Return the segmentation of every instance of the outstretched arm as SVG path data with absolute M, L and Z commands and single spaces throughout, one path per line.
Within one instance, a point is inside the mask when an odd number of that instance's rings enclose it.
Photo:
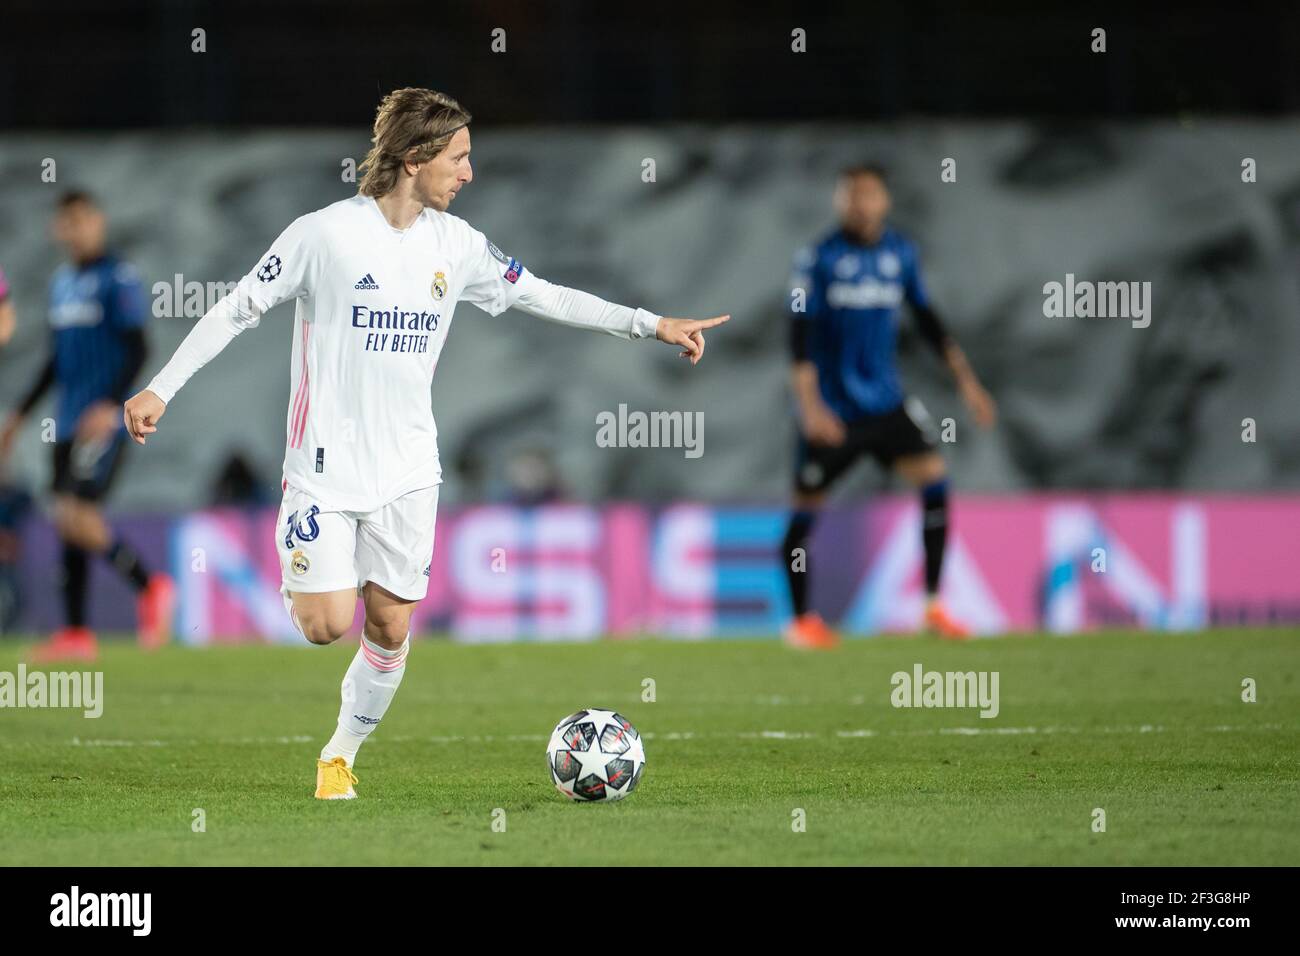
M 144 444 L 146 436 L 157 431 L 157 422 L 163 415 L 167 404 L 196 371 L 213 359 L 242 331 L 258 324 L 261 312 L 237 289 L 222 299 L 199 320 L 169 361 L 145 388 L 124 404 L 123 418 L 128 433 L 137 443 Z
M 682 348 L 682 355 L 696 365 L 703 354 L 705 345 L 703 331 L 728 321 L 729 314 L 701 320 L 662 317 L 643 309 L 635 309 L 609 302 L 591 294 L 551 283 L 537 276 L 485 238 L 483 234 L 462 223 L 465 254 L 464 263 L 469 276 L 461 297 L 496 317 L 512 306 L 544 319 L 573 327 L 584 328 L 630 339 L 654 338 Z
M 127 431 L 136 442 L 144 444 L 146 436 L 155 432 L 167 404 L 196 371 L 214 358 L 241 332 L 258 324 L 262 315 L 280 303 L 304 294 L 312 285 L 320 271 L 319 231 L 313 228 L 311 214 L 297 219 L 284 230 L 256 266 L 240 280 L 235 289 L 214 305 L 192 329 L 170 360 L 145 388 L 125 403 L 123 415 Z
M 703 355 L 705 344 L 703 331 L 728 321 L 729 315 L 700 320 L 661 317 L 644 309 L 634 309 L 606 301 L 589 293 L 551 283 L 531 273 L 525 273 L 520 279 L 519 293 L 513 304 L 523 311 L 544 319 L 573 327 L 589 329 L 631 339 L 653 338 L 682 348 L 682 355 L 696 364 Z

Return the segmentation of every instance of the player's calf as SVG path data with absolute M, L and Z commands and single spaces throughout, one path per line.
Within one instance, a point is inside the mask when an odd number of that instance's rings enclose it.
M 350 785 L 357 781 L 352 771 L 359 749 L 383 719 L 403 679 L 410 642 L 405 636 L 396 649 L 382 647 L 363 635 L 357 652 L 344 677 L 341 687 L 341 705 L 335 731 L 321 752 L 318 762 L 317 797 L 328 799 L 347 798 L 355 795 Z

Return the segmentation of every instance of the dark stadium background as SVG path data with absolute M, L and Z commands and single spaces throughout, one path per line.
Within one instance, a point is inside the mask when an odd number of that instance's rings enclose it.
M 415 2 L 126 0 L 110 5 L 87 0 L 7 0 L 0 49 L 0 126 L 52 130 L 214 126 L 305 126 L 366 124 L 372 117 L 376 94 L 402 84 L 422 83 L 465 91 L 482 124 L 789 121 L 809 119 L 894 120 L 916 115 L 981 116 L 1135 117 L 1169 115 L 1185 110 L 1224 113 L 1276 114 L 1300 110 L 1300 9 L 1287 3 L 942 3 L 935 0 L 804 4 L 753 3 Z M 1078 40 L 1096 25 L 1108 28 L 1109 51 L 1097 58 Z M 811 56 L 789 57 L 789 30 L 797 26 L 809 31 Z M 196 25 L 208 30 L 210 55 L 193 59 L 187 38 Z M 495 27 L 508 29 L 508 56 L 491 53 L 486 38 Z

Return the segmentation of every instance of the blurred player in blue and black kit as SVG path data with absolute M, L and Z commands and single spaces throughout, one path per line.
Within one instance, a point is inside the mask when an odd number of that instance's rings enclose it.
M 51 356 L 36 381 L 0 431 L 0 462 L 6 460 L 22 421 L 52 386 L 57 392 L 53 439 L 54 522 L 63 543 L 62 584 L 66 625 L 35 651 L 35 660 L 91 659 L 97 654 L 96 635 L 85 625 L 90 556 L 103 555 L 137 589 L 140 642 L 153 647 L 167 640 L 175 589 L 166 574 L 150 574 L 135 551 L 111 530 L 98 505 L 109 488 L 127 440 L 119 409 L 146 357 L 147 300 L 135 269 L 106 250 L 106 216 L 89 194 L 73 190 L 59 198 L 52 232 L 72 260 L 55 271 L 50 287 Z
M 923 285 L 916 246 L 886 223 L 891 203 L 883 169 L 867 164 L 842 171 L 834 196 L 839 228 L 796 256 L 791 297 L 792 384 L 797 406 L 799 428 L 793 514 L 782 546 L 795 616 L 786 631 L 787 642 L 800 647 L 832 647 L 838 639 L 820 616 L 808 609 L 808 578 L 815 563 L 806 548 L 816 517 L 831 484 L 866 454 L 921 491 L 927 601 L 924 625 L 944 637 L 963 638 L 967 630 L 947 613 L 937 598 L 948 522 L 948 486 L 945 462 L 939 453 L 929 418 L 917 399 L 904 396 L 896 364 L 896 341 L 902 304 L 909 304 L 923 338 L 950 368 L 963 399 L 979 426 L 992 427 L 997 408 L 933 309 Z

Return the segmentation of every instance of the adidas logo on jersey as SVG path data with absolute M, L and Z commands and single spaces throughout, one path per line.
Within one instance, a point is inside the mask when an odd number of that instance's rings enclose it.
M 367 273 L 362 279 L 355 284 L 354 288 L 358 290 L 378 290 L 379 286 L 371 274 Z

